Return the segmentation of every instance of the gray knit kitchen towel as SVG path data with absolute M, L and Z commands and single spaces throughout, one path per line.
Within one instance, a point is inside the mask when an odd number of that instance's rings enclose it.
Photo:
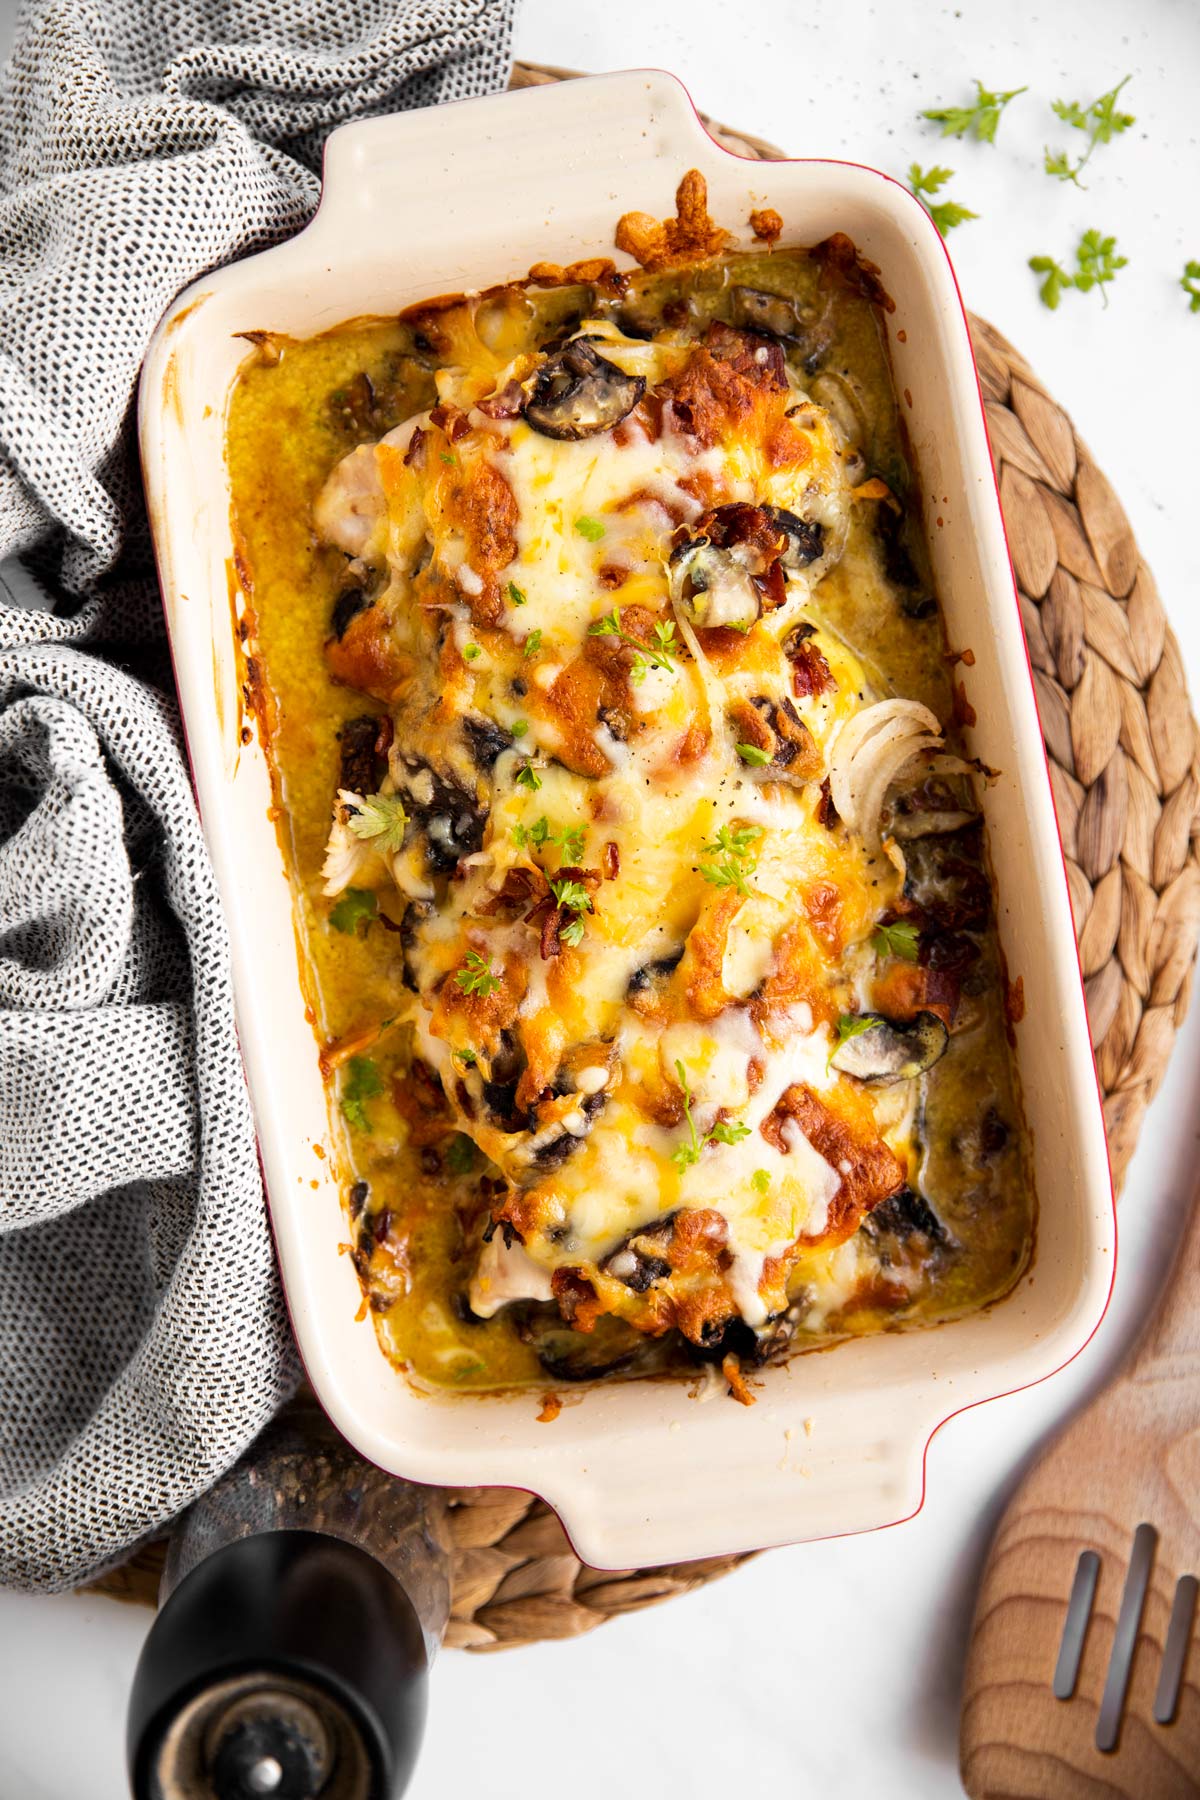
M 512 0 L 36 0 L 23 11 L 0 93 L 0 559 L 20 553 L 46 596 L 43 605 L 22 604 L 0 585 L 0 1585 L 59 1589 L 83 1582 L 174 1515 L 239 1455 L 295 1381 L 295 1360 L 274 1265 L 234 1024 L 227 937 L 188 779 L 166 657 L 132 431 L 137 372 L 152 329 L 178 289 L 207 269 L 295 232 L 316 207 L 322 141 L 340 121 L 489 92 L 507 80 Z

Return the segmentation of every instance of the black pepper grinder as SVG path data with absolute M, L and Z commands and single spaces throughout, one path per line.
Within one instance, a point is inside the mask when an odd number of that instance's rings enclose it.
M 366 1463 L 346 1445 L 313 1402 L 295 1401 L 277 1417 L 234 1468 L 191 1507 L 170 1543 L 157 1613 L 135 1671 L 127 1724 L 128 1767 L 134 1800 L 399 1800 L 415 1766 L 426 1712 L 429 1669 L 449 1616 L 449 1571 L 441 1491 L 401 1482 Z

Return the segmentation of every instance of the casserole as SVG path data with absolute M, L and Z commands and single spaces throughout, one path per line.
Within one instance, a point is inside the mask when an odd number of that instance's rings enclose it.
M 288 1300 L 310 1378 L 335 1422 L 368 1457 L 416 1480 L 532 1486 L 557 1508 L 582 1557 L 611 1567 L 678 1559 L 880 1525 L 907 1515 L 921 1500 L 924 1444 L 946 1411 L 1043 1377 L 1080 1349 L 1102 1315 L 1115 1248 L 1112 1199 L 1062 862 L 964 319 L 944 251 L 922 210 L 894 184 L 867 170 L 831 164 L 746 165 L 708 140 L 679 85 L 661 74 L 624 74 L 344 128 L 327 146 L 325 195 L 313 225 L 295 241 L 196 284 L 164 319 L 144 369 L 141 400 L 143 458 L 181 697 L 202 814 L 230 916 L 242 1037 Z M 753 1410 L 693 1405 L 681 1387 L 647 1381 L 587 1390 L 548 1427 L 524 1394 L 444 1401 L 413 1392 L 378 1354 L 369 1322 L 355 1322 L 357 1282 L 337 1249 L 345 1231 L 325 1133 L 324 1099 L 297 966 L 290 895 L 271 824 L 267 763 L 241 715 L 239 652 L 229 613 L 239 607 L 225 450 L 225 406 L 251 330 L 309 336 L 356 314 L 393 312 L 420 298 L 520 277 L 531 264 L 610 254 L 615 215 L 634 208 L 669 216 L 678 177 L 693 165 L 707 178 L 711 214 L 731 226 L 768 202 L 783 215 L 783 242 L 809 244 L 843 231 L 880 267 L 892 300 L 891 353 L 925 497 L 932 563 L 952 643 L 971 648 L 969 749 L 999 773 L 987 806 L 992 860 L 1000 872 L 999 932 L 1012 980 L 1022 982 L 1029 1015 L 1015 1036 L 1041 1206 L 1037 1260 L 1002 1305 L 926 1332 L 869 1338 L 767 1370 Z M 412 193 L 405 171 L 420 163 L 423 179 Z

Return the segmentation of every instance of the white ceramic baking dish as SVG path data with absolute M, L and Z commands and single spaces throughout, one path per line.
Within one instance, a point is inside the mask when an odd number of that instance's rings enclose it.
M 200 807 L 229 918 L 241 1036 L 288 1302 L 308 1375 L 334 1422 L 365 1455 L 389 1470 L 427 1482 L 527 1486 L 552 1502 L 583 1558 L 607 1567 L 651 1564 L 876 1527 L 908 1516 L 922 1503 L 925 1449 L 936 1427 L 961 1408 L 1041 1379 L 1079 1351 L 1104 1313 L 1115 1261 L 1114 1208 L 1067 893 L 1041 738 L 964 315 L 947 254 L 923 210 L 897 183 L 863 167 L 828 161 L 748 162 L 715 145 L 673 77 L 642 70 L 348 125 L 328 141 L 323 199 L 313 223 L 294 240 L 207 277 L 180 296 L 160 327 L 143 370 L 140 405 L 142 456 L 180 695 Z M 690 1400 L 684 1385 L 645 1381 L 574 1393 L 555 1423 L 538 1423 L 535 1395 L 429 1399 L 384 1361 L 340 1243 L 345 1235 L 315 1041 L 304 1011 L 289 887 L 271 820 L 268 769 L 257 741 L 240 743 L 239 674 L 231 624 L 232 545 L 223 422 L 249 329 L 309 336 L 357 315 L 389 313 L 423 297 L 519 278 L 533 262 L 611 254 L 615 220 L 628 208 L 670 216 L 677 180 L 693 165 L 707 176 L 711 214 L 748 244 L 751 206 L 773 205 L 785 220 L 783 243 L 807 245 L 842 230 L 879 266 L 896 308 L 889 320 L 891 352 L 923 487 L 932 556 L 951 643 L 975 651 L 966 686 L 977 715 L 970 748 L 1000 772 L 987 807 L 1003 949 L 1028 1005 L 1016 1042 L 1041 1198 L 1036 1260 L 1013 1294 L 994 1308 L 948 1325 L 850 1343 L 766 1371 L 755 1407 Z

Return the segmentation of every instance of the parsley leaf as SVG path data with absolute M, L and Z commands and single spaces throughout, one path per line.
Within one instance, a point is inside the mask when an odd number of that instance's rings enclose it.
M 528 659 L 537 654 L 541 646 L 543 633 L 539 628 L 529 633 L 524 643 L 524 658 Z
M 530 828 L 520 824 L 513 827 L 512 834 L 512 841 L 518 848 L 525 848 L 531 844 L 537 847 L 544 845 L 549 840 L 550 830 L 548 820 L 543 814 Z
M 758 1169 L 752 1174 L 751 1183 L 757 1192 L 764 1194 L 768 1191 L 771 1181 L 770 1173 L 763 1169 Z
M 612 612 L 589 626 L 589 636 L 611 635 L 638 651 L 631 666 L 630 677 L 634 685 L 641 685 L 651 667 L 672 673 L 676 667 L 672 657 L 680 652 L 675 638 L 675 627 L 673 622 L 658 621 L 653 628 L 653 643 L 647 644 L 622 630 L 620 610 L 615 608 Z
M 564 826 L 557 831 L 549 834 L 549 842 L 556 845 L 561 849 L 564 863 L 578 864 L 583 855 L 586 836 L 586 827 L 576 826 Z
M 454 979 L 463 995 L 478 995 L 486 999 L 501 985 L 502 977 L 493 970 L 490 960 L 473 949 L 467 953 L 462 967 L 455 971 Z
M 456 457 L 445 451 L 440 452 L 440 458 L 443 463 L 449 466 L 457 466 L 457 461 Z
M 340 1101 L 341 1111 L 352 1128 L 365 1131 L 371 1128 L 364 1104 L 383 1093 L 383 1083 L 375 1064 L 370 1058 L 355 1056 L 347 1062 L 341 1088 Z
M 559 930 L 559 938 L 573 947 L 578 947 L 584 935 L 584 920 L 578 916 Z
M 672 1159 L 680 1173 L 690 1166 L 699 1161 L 702 1147 L 691 1112 L 692 1095 L 682 1060 L 676 1059 L 674 1066 L 683 1095 L 684 1115 L 690 1132 L 690 1142 L 678 1145 L 672 1154 Z
M 465 661 L 472 662 L 477 660 L 482 653 L 481 647 L 478 643 L 470 642 L 463 648 L 462 654 Z
M 1200 260 L 1189 260 L 1185 266 L 1183 275 L 1180 279 L 1180 285 L 1189 296 L 1189 310 L 1194 313 L 1200 311 Z
M 843 1043 L 872 1029 L 878 1022 L 878 1016 L 873 1014 L 857 1015 L 848 1015 L 844 1014 L 839 1016 L 836 1025 L 836 1041 L 831 1050 L 827 1063 L 827 1069 L 831 1065 L 833 1056 Z
M 714 1126 L 708 1141 L 731 1145 L 738 1143 L 750 1135 L 750 1127 L 739 1121 L 726 1122 L 722 1120 Z
M 909 169 L 910 189 L 925 208 L 943 239 L 948 232 L 964 222 L 979 217 L 976 213 L 952 200 L 936 201 L 932 199 L 954 174 L 954 170 L 936 165 L 927 171 L 914 162 Z
M 513 605 L 518 606 L 526 604 L 527 596 L 515 582 L 510 580 L 507 585 L 507 596 Z
M 1114 137 L 1129 129 L 1136 121 L 1134 116 L 1116 110 L 1116 101 L 1121 91 L 1131 78 L 1128 74 L 1120 83 L 1086 107 L 1077 102 L 1053 101 L 1052 110 L 1063 123 L 1084 133 L 1088 138 L 1087 148 L 1078 160 L 1073 164 L 1067 151 L 1052 152 L 1048 146 L 1044 148 L 1044 169 L 1047 174 L 1083 188 L 1079 176 L 1089 161 L 1097 145 L 1110 143 Z
M 532 791 L 538 791 L 542 785 L 541 779 L 531 764 L 525 762 L 517 772 L 515 778 L 516 783 L 525 787 Z
M 967 107 L 953 107 L 925 110 L 919 116 L 940 125 L 944 136 L 953 136 L 960 139 L 969 132 L 982 142 L 994 142 L 998 125 L 1004 108 L 1017 96 L 1027 91 L 1025 86 L 1005 92 L 990 92 L 976 77 L 975 84 L 977 95 L 974 105 Z
M 1039 287 L 1039 294 L 1042 301 L 1050 310 L 1057 310 L 1063 291 L 1073 285 L 1072 277 L 1058 262 L 1048 256 L 1041 255 L 1030 258 L 1028 265 L 1033 272 L 1045 276 Z
M 714 859 L 720 857 L 721 861 L 702 862 L 698 866 L 703 878 L 716 887 L 735 887 L 742 895 L 749 895 L 747 879 L 758 865 L 749 859 L 751 846 L 762 834 L 762 827 L 752 826 L 735 827 L 721 826 L 713 843 L 702 846 L 702 854 Z
M 582 536 L 590 542 L 599 542 L 605 535 L 605 525 L 596 518 L 584 515 L 574 520 L 574 528 Z
M 581 883 L 569 878 L 550 881 L 550 888 L 557 905 L 567 910 L 578 912 L 589 912 L 594 909 L 587 888 Z
M 369 923 L 377 914 L 377 897 L 373 891 L 350 887 L 346 889 L 329 913 L 329 921 L 335 930 L 347 935 L 357 933 L 360 925 Z
M 1127 263 L 1127 258 L 1115 254 L 1116 241 L 1114 236 L 1105 237 L 1096 229 L 1083 233 L 1075 252 L 1077 268 L 1072 274 L 1051 257 L 1044 255 L 1030 257 L 1028 265 L 1032 271 L 1044 277 L 1039 287 L 1039 294 L 1044 304 L 1052 310 L 1057 309 L 1063 293 L 1070 287 L 1085 293 L 1094 287 L 1100 287 L 1103 304 L 1108 305 L 1104 288 Z
M 460 1175 L 469 1172 L 475 1165 L 477 1154 L 476 1146 L 471 1138 L 461 1133 L 456 1133 L 450 1138 L 444 1153 L 445 1165 L 451 1174 Z
M 746 743 L 737 743 L 736 749 L 739 756 L 747 765 L 754 767 L 760 767 L 766 764 L 771 760 L 768 752 L 754 745 Z
M 688 1142 L 678 1145 L 672 1153 L 672 1159 L 680 1173 L 699 1161 L 703 1149 L 710 1143 L 735 1144 L 750 1136 L 750 1127 L 739 1121 L 720 1121 L 703 1140 L 697 1131 L 691 1110 L 692 1094 L 683 1063 L 677 1059 L 674 1066 L 683 1096 L 684 1116 L 688 1126 L 690 1137 Z
M 513 738 L 519 738 L 525 735 L 528 730 L 528 721 L 520 719 L 513 722 L 509 729 Z
M 916 926 L 908 921 L 900 921 L 889 924 L 881 924 L 874 933 L 871 942 L 879 956 L 891 956 L 906 961 L 916 963 L 918 956 L 918 934 Z
M 352 833 L 360 839 L 373 842 L 376 848 L 384 853 L 393 854 L 401 850 L 408 817 L 399 795 L 378 793 L 364 799 L 360 806 L 349 813 L 347 824 Z

